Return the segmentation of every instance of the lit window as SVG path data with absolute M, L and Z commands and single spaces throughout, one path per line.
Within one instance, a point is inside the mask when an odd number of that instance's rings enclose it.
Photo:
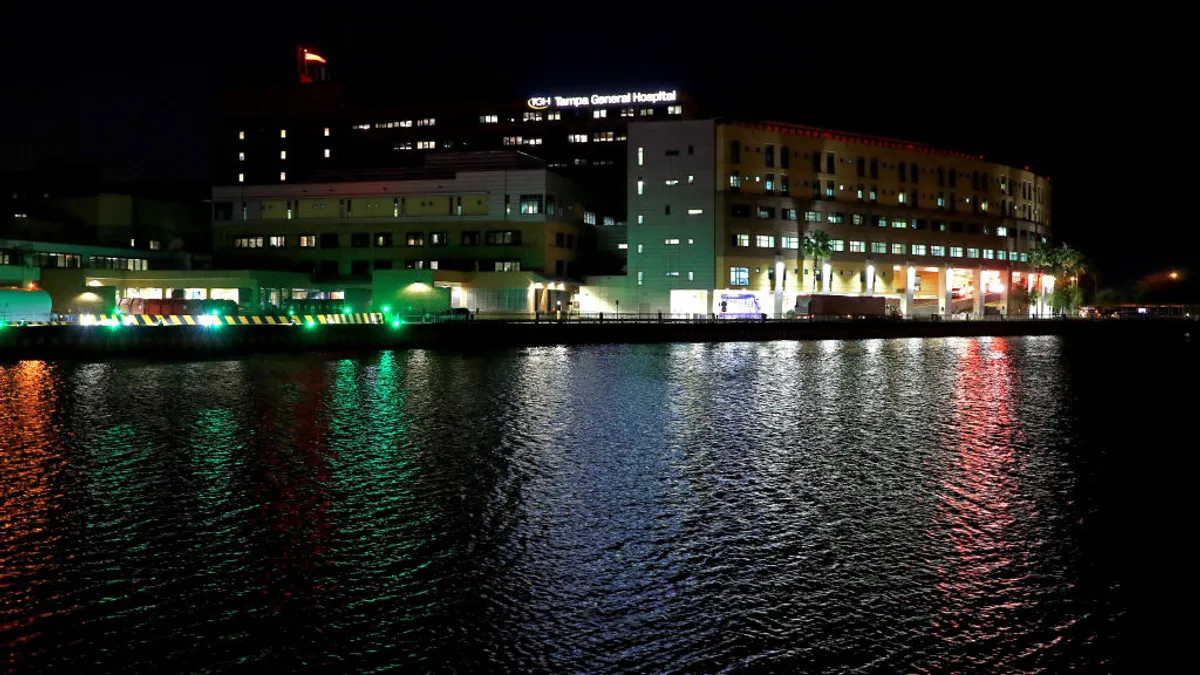
M 894 255 L 903 255 L 905 252 L 905 247 L 903 243 L 892 243 L 891 248 L 891 253 Z
M 554 111 L 547 114 L 547 121 L 557 121 L 561 120 L 561 111 Z
M 522 118 L 524 122 L 538 121 L 542 121 L 544 115 L 539 111 L 525 111 Z
M 666 276 L 671 277 L 677 277 L 680 275 L 678 271 L 668 271 L 670 272 L 666 272 Z
M 739 170 L 733 170 L 730 175 L 729 178 L 730 187 L 734 189 L 740 189 L 741 179 Z
M 593 134 L 593 140 L 596 142 L 612 142 L 614 139 L 614 132 L 610 131 L 604 132 L 597 132 Z
M 831 180 L 826 182 L 825 197 L 831 198 L 835 196 L 834 181 Z
M 523 137 L 519 136 L 507 136 L 503 138 L 503 145 L 507 146 L 512 145 L 520 145 L 523 141 Z
M 240 140 L 244 140 L 245 138 L 245 132 L 243 131 L 239 131 L 238 134 L 238 139 Z
M 857 214 L 852 214 L 852 224 L 857 225 L 864 225 L 864 215 L 855 213 Z
M 749 269 L 746 267 L 730 267 L 730 286 L 749 286 Z
M 243 152 L 239 152 L 238 155 L 238 160 L 241 161 L 245 161 L 245 153 Z
M 542 138 L 525 138 L 525 144 L 530 145 L 542 145 Z
M 436 141 L 417 141 L 417 149 L 436 149 Z
M 637 285 L 641 286 L 644 282 L 644 272 L 638 270 L 637 275 Z
M 995 230 L 995 234 L 1000 237 L 1004 237 L 1008 236 L 1008 231 L 1007 227 L 1003 226 L 997 226 Z
M 593 111 L 593 118 L 595 119 L 606 118 L 607 114 L 606 109 L 597 109 Z
M 905 204 L 906 202 L 906 194 L 904 191 L 900 191 L 898 195 L 898 199 L 900 204 Z
M 677 115 L 682 114 L 682 105 L 669 105 L 667 108 L 667 114 L 672 115 Z
M 330 136 L 330 128 L 327 127 L 323 129 L 323 134 L 326 138 Z
M 997 250 L 997 260 L 1007 260 L 1007 250 Z
M 435 118 L 426 118 L 417 120 L 417 127 L 426 126 L 434 126 L 436 122 Z M 411 125 L 410 121 L 406 126 Z
M 628 248 L 628 244 L 626 243 L 622 243 L 618 244 L 618 249 L 621 250 L 627 250 Z
M 922 256 L 927 255 L 927 249 L 926 245 L 922 244 L 911 244 L 911 251 L 912 255 L 917 255 Z
M 282 181 L 286 181 L 286 172 L 281 171 L 279 175 L 279 180 Z
M 694 281 L 694 271 L 689 271 L 687 277 L 689 281 Z
M 861 241 L 849 241 L 849 252 L 856 253 L 865 253 L 865 242 Z
M 280 132 L 280 138 L 285 138 L 287 137 L 287 133 L 286 129 L 281 129 Z
M 281 150 L 280 153 L 280 159 L 282 160 L 286 160 L 287 158 L 287 154 L 286 150 Z
M 638 225 L 644 224 L 644 216 L 643 214 L 639 214 L 637 215 L 637 219 L 636 221 Z
M 596 220 L 596 214 L 592 212 L 584 212 L 584 223 L 586 224 L 595 225 L 597 221 Z
M 967 248 L 967 258 L 980 258 L 980 248 Z
M 750 234 L 735 234 L 735 245 L 738 247 L 750 247 Z
M 959 246 L 951 246 L 949 249 L 949 253 L 950 257 L 956 257 L 960 258 L 963 257 L 963 247 Z
M 946 251 L 944 246 L 938 245 L 932 245 L 930 248 L 930 254 L 933 256 L 937 256 L 941 257 L 946 255 Z
M 405 121 L 396 122 L 395 125 L 397 127 L 407 128 L 411 128 L 413 124 L 411 120 L 403 120 Z
M 877 190 L 876 186 L 871 186 L 869 193 L 869 200 L 873 202 L 877 201 Z
M 702 209 L 690 209 L 687 211 L 688 215 L 700 215 L 704 212 L 703 211 Z
M 669 186 L 673 186 L 678 184 L 680 180 L 676 179 L 666 179 L 665 181 L 665 185 Z
M 644 195 L 644 180 L 640 177 L 638 177 L 636 186 L 638 195 Z
M 433 260 L 429 262 L 429 269 L 434 270 L 438 270 L 439 268 L 439 262 L 435 260 Z
M 588 142 L 588 138 L 587 134 L 572 134 L 568 136 L 569 142 L 576 143 L 584 143 Z
M 687 177 L 687 182 L 689 185 L 695 183 L 695 176 L 690 174 Z
M 325 148 L 324 151 L 324 157 L 328 159 L 331 155 L 331 151 L 329 148 Z
M 277 235 L 268 237 L 268 243 L 269 247 L 276 248 L 281 248 L 285 246 L 285 237 L 281 235 Z
M 316 247 L 316 235 L 300 235 L 298 239 L 299 246 L 303 248 L 310 247 Z
M 239 173 L 238 176 L 238 182 L 243 184 L 244 180 L 244 173 Z
M 622 117 L 634 117 L 634 108 L 631 107 L 621 108 L 620 115 Z
M 644 166 L 644 148 L 639 146 L 637 149 L 637 166 Z
M 983 249 L 983 259 L 995 259 L 995 253 L 993 249 Z
M 129 242 L 129 246 L 132 248 L 136 247 L 136 244 L 135 239 L 130 238 Z
M 756 235 L 756 246 L 760 248 L 774 248 L 774 236 L 764 235 Z
M 781 248 L 788 250 L 798 250 L 800 247 L 800 238 L 797 236 L 781 236 Z
M 653 108 L 644 108 L 639 110 L 639 114 L 642 116 L 651 116 L 655 113 Z
M 841 213 L 832 212 L 827 214 L 827 222 L 831 224 L 840 224 L 844 223 L 844 215 L 845 214 Z
M 664 242 L 665 245 L 678 245 L 680 244 L 680 240 L 678 239 L 665 239 Z
M 871 242 L 871 253 L 876 254 L 887 254 L 887 244 L 884 242 Z
M 638 243 L 637 248 L 637 252 L 638 254 L 642 254 L 644 250 L 643 244 Z
M 814 223 L 821 222 L 821 217 L 820 212 L 811 211 L 807 211 L 805 214 L 805 222 L 810 222 Z
M 1028 261 L 1028 253 L 1024 252 L 1023 252 L 1021 253 L 1020 254 L 1020 262 L 1025 263 L 1029 262 Z
M 937 200 L 937 208 L 945 208 L 945 198 L 943 193 L 939 193 Z
M 493 123 L 498 123 L 498 115 L 483 115 L 479 118 L 481 123 L 486 123 L 484 124 Z
M 830 240 L 830 245 L 831 251 L 836 252 L 845 252 L 845 241 L 838 239 L 836 240 Z
M 690 237 L 687 241 L 688 245 L 693 245 L 694 243 L 694 239 L 690 239 Z

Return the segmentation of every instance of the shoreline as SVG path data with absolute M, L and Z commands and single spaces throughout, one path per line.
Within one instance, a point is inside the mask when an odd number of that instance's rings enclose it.
M 1053 335 L 1104 338 L 1190 339 L 1200 323 L 1192 319 L 1045 319 L 954 321 L 908 321 L 863 319 L 840 321 L 732 321 L 685 323 L 629 322 L 545 322 L 461 321 L 423 324 L 381 325 L 321 325 L 316 327 L 265 325 L 237 325 L 212 328 L 193 326 L 124 326 L 117 328 L 98 326 L 10 326 L 0 330 L 0 361 L 53 358 L 130 357 L 181 359 L 218 355 L 337 350 L 421 349 L 609 344 L 735 342 L 793 340 L 843 340 L 956 337 L 1004 337 Z

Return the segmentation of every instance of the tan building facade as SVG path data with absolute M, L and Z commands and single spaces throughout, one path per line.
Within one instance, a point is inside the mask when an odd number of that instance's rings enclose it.
M 676 313 L 719 312 L 733 306 L 776 316 L 795 306 L 796 295 L 816 292 L 889 295 L 906 315 L 984 313 L 986 304 L 1002 314 L 1012 311 L 1009 291 L 1026 283 L 1030 249 L 1051 239 L 1050 181 L 1027 170 L 913 143 L 791 125 L 692 121 L 630 126 L 627 307 Z M 832 253 L 818 265 L 805 252 L 805 236 L 823 230 L 831 241 Z

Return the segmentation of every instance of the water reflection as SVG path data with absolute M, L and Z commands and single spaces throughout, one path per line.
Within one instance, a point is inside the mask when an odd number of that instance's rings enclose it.
M 1079 591 L 1078 470 L 1072 443 L 1071 378 L 1056 338 L 530 348 L 496 353 L 386 352 L 366 357 L 275 357 L 187 364 L 17 364 L 0 366 L 0 563 L 0 636 L 25 670 L 228 672 L 518 671 L 525 672 L 857 672 L 1060 671 L 1110 660 L 1115 632 L 1096 628 L 1112 601 Z M 1086 588 L 1107 587 L 1093 569 Z

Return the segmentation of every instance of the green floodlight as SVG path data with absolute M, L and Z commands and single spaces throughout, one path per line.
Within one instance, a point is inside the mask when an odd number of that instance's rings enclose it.
M 316 325 L 312 320 L 310 320 L 306 322 L 305 327 L 308 329 L 314 329 Z
M 218 316 L 218 311 L 217 309 L 213 309 L 208 313 L 212 316 Z
M 350 314 L 351 312 L 351 308 L 349 307 L 343 307 L 342 309 L 342 313 L 345 314 Z
M 289 316 L 293 316 L 295 315 L 295 311 L 294 308 L 289 308 L 288 310 L 288 314 Z
M 391 310 L 390 305 L 384 305 L 382 308 L 383 313 L 388 314 L 389 314 Z
M 393 328 L 397 328 L 401 325 L 401 321 L 398 319 L 391 321 L 391 325 Z

